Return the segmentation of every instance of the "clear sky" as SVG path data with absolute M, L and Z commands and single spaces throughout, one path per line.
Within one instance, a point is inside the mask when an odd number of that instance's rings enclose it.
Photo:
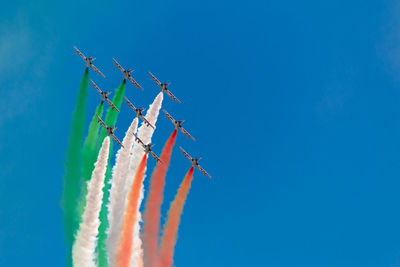
M 176 267 L 219 266 L 258 266 L 289 267 L 334 266 L 391 267 L 400 266 L 400 36 L 400 6 L 398 1 L 316 1 L 273 0 L 257 1 L 180 1 L 176 0 L 158 1 L 33 1 L 3 1 L 0 11 L 0 160 L 0 266 L 64 266 L 65 248 L 60 204 L 65 153 L 72 114 L 84 64 L 73 52 L 73 44 L 87 55 L 97 56 L 96 65 L 108 78 L 90 75 L 101 88 L 114 91 L 123 78 L 113 66 L 111 58 L 115 57 L 122 65 L 136 69 L 134 76 L 144 88 L 143 93 L 128 84 L 126 95 L 140 106 L 148 106 L 159 92 L 146 73 L 151 70 L 160 80 L 171 81 L 171 90 L 183 103 L 178 105 L 165 98 L 164 107 L 177 118 L 186 119 L 186 127 L 198 141 L 192 142 L 179 135 L 177 142 L 191 154 L 203 156 L 202 165 L 213 177 L 211 181 L 197 173 L 183 215 L 175 257 Z M 176 147 L 167 179 L 163 216 L 189 166 Z M 154 138 L 155 152 L 159 153 L 173 126 L 160 116 Z M 134 114 L 124 105 L 117 126 L 117 135 L 121 140 Z M 100 99 L 94 90 L 89 89 L 88 121 Z

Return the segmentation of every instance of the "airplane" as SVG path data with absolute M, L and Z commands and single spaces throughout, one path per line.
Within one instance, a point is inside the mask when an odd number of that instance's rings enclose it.
M 183 124 L 184 120 L 175 120 L 164 108 L 163 111 L 164 112 L 166 117 L 170 119 L 175 126 L 175 129 L 178 129 L 185 135 L 189 138 L 191 138 L 194 142 L 195 140 L 182 126 L 182 122 Z
M 142 90 L 144 89 L 132 78 L 131 73 L 134 70 L 130 69 L 126 69 L 128 70 L 123 69 L 121 65 L 113 58 L 111 59 L 114 61 L 114 65 L 119 69 L 120 69 L 124 76 L 125 81 L 127 79 L 132 82 L 133 85 Z
M 146 153 L 150 154 L 157 162 L 163 163 L 160 159 L 151 149 L 151 148 L 155 145 L 150 143 L 146 145 L 145 145 L 143 141 L 135 134 L 133 134 L 135 137 L 135 141 L 142 145 Z
M 184 156 L 188 158 L 191 162 L 193 167 L 194 167 L 198 168 L 203 175 L 207 175 L 210 179 L 211 177 L 198 163 L 198 162 L 201 158 L 197 157 L 199 158 L 192 158 L 181 146 L 180 148 Z
M 83 59 L 86 63 L 86 67 L 88 68 L 90 67 L 98 74 L 105 78 L 105 75 L 98 70 L 93 64 L 92 62 L 97 58 L 89 57 L 85 57 L 74 45 L 74 48 L 76 52 L 79 56 L 83 58 Z
M 172 98 L 173 100 L 179 102 L 177 103 L 181 103 L 181 101 L 176 98 L 167 88 L 167 87 L 169 84 L 169 82 L 162 83 L 150 72 L 148 72 L 151 77 L 152 80 L 155 81 L 160 88 L 162 92 L 164 92 Z
M 101 125 L 106 129 L 107 133 L 107 135 L 112 137 L 120 146 L 125 147 L 122 144 L 114 134 L 114 132 L 116 129 L 117 128 L 113 126 L 109 127 L 105 124 L 103 120 L 96 114 L 96 115 L 98 119 L 98 123 L 99 121 Z
M 124 95 L 125 100 L 127 101 L 127 105 L 133 109 L 136 114 L 136 116 L 141 118 L 146 125 L 152 127 L 154 129 L 156 128 L 152 125 L 150 123 L 143 115 L 143 113 L 145 110 L 145 108 L 136 108 Z
M 116 106 L 112 103 L 108 97 L 111 93 L 112 92 L 106 91 L 101 91 L 101 89 L 91 80 L 90 79 L 93 88 L 97 90 L 101 96 L 101 102 L 103 103 L 105 101 L 114 109 L 118 112 L 120 112 Z

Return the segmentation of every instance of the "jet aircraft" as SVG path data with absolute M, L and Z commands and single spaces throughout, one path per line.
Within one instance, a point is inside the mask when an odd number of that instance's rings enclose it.
M 188 158 L 191 162 L 192 166 L 198 168 L 203 175 L 207 175 L 210 179 L 211 177 L 198 163 L 198 162 L 201 158 L 197 157 L 199 158 L 192 158 L 181 146 L 180 148 L 181 150 L 183 155 Z
M 91 67 L 98 75 L 100 75 L 105 78 L 105 75 L 98 70 L 92 63 L 96 58 L 90 57 L 85 57 L 74 45 L 74 48 L 77 54 L 86 62 L 86 66 L 87 68 Z

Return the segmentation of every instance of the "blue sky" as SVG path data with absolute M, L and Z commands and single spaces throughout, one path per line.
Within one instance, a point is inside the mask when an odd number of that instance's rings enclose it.
M 3 163 L 0 173 L 0 266 L 63 266 L 66 250 L 63 238 L 61 200 L 63 165 L 72 112 L 84 65 L 71 48 L 74 44 L 86 54 L 97 57 L 96 64 L 108 79 L 90 75 L 101 88 L 111 90 L 118 86 L 123 76 L 111 64 L 114 56 L 121 64 L 136 69 L 135 78 L 145 89 L 143 93 L 129 85 L 125 94 L 140 106 L 148 106 L 157 94 L 157 89 L 148 77 L 147 71 L 153 72 L 159 79 L 171 81 L 171 90 L 183 102 L 180 106 L 165 98 L 164 106 L 174 117 L 186 119 L 186 127 L 197 140 L 194 144 L 180 135 L 178 141 L 190 154 L 203 156 L 202 165 L 213 177 L 211 181 L 197 173 L 183 215 L 175 257 L 176 266 L 263 266 L 286 267 L 337 266 L 400 266 L 400 68 L 400 5 L 394 1 L 200 1 L 85 1 L 19 1 L 4 2 L 0 11 L 0 132 L 0 158 Z M 164 213 L 189 165 L 175 148 L 166 186 Z M 160 151 L 173 126 L 160 117 L 154 140 L 156 153 Z M 132 118 L 132 112 L 123 106 L 118 123 L 118 137 L 122 138 Z M 89 89 L 89 120 L 99 100 L 94 90 Z

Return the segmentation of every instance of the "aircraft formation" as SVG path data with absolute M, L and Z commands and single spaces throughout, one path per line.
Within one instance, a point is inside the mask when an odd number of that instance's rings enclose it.
M 167 94 L 174 102 L 181 103 L 179 99 L 173 95 L 171 91 L 168 88 L 169 82 L 161 82 L 150 72 L 148 72 L 151 78 L 158 86 L 161 92 Z M 122 72 L 124 80 L 128 80 L 137 88 L 143 90 L 143 89 L 135 79 L 131 75 L 133 71 L 132 69 L 125 69 L 113 58 L 114 65 Z M 124 97 L 128 106 L 136 113 L 136 117 L 140 118 L 147 127 L 154 127 L 145 117 L 143 113 L 146 108 L 138 108 L 126 97 Z M 112 102 L 109 98 L 111 92 L 107 91 L 103 91 L 91 80 L 90 80 L 92 87 L 101 95 L 101 102 L 107 102 L 110 107 L 120 113 L 120 111 Z M 105 78 L 105 75 L 93 65 L 94 57 L 87 57 L 74 46 L 75 52 L 84 60 L 87 69 L 91 68 L 97 74 Z M 170 119 L 176 130 L 180 131 L 188 138 L 195 140 L 182 126 L 183 120 L 175 120 L 164 108 L 163 111 L 166 118 Z M 202 174 L 211 178 L 211 176 L 200 166 L 198 162 L 201 158 L 200 157 L 194 158 L 189 155 L 181 146 L 180 149 L 184 157 L 188 158 L 192 166 L 198 169 Z M 151 156 L 158 162 L 162 163 L 161 159 L 152 151 L 153 144 L 150 143 L 146 144 L 135 134 L 135 141 L 142 146 L 145 152 Z M 114 132 L 117 128 L 114 126 L 109 126 L 96 114 L 99 123 L 105 128 L 108 136 L 111 136 L 118 145 L 123 146 L 119 139 L 115 136 Z

